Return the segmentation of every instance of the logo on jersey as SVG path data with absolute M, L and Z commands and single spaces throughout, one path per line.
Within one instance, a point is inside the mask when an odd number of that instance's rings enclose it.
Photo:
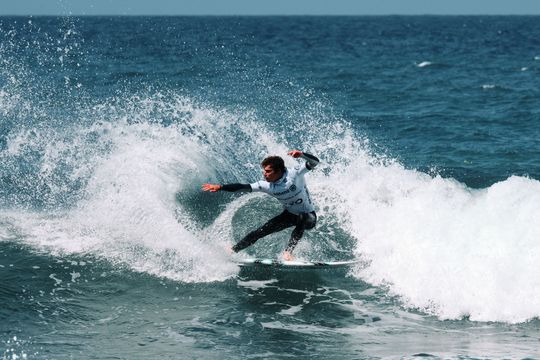
M 297 191 L 296 190 L 297 188 L 295 184 L 294 184 L 290 186 L 289 189 L 291 192 Z

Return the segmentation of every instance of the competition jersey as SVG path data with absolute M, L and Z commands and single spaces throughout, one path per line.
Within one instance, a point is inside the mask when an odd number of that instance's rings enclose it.
M 310 212 L 314 211 L 314 207 L 311 201 L 304 177 L 305 173 L 309 170 L 304 162 L 304 164 L 299 164 L 291 170 L 287 169 L 282 177 L 277 181 L 272 183 L 264 180 L 251 184 L 250 185 L 253 192 L 264 192 L 274 197 L 279 200 L 286 210 L 294 214 Z

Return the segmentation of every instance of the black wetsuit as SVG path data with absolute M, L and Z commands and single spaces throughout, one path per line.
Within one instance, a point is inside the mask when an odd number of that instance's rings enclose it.
M 237 252 L 253 244 L 261 238 L 268 235 L 285 229 L 289 227 L 295 226 L 287 246 L 286 250 L 292 252 L 303 235 L 304 231 L 311 229 L 316 226 L 317 217 L 312 204 L 307 187 L 303 177 L 306 172 L 313 169 L 318 163 L 319 159 L 312 155 L 304 153 L 301 157 L 307 160 L 305 164 L 297 166 L 292 170 L 286 170 L 284 174 L 280 179 L 273 183 L 262 181 L 257 182 L 253 184 L 230 184 L 221 186 L 221 190 L 226 191 L 259 191 L 264 192 L 277 198 L 284 205 L 284 211 L 280 214 L 266 222 L 265 224 L 248 234 L 233 247 L 233 251 Z

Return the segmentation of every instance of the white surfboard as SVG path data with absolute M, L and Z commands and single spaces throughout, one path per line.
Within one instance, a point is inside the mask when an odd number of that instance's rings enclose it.
M 345 267 L 353 265 L 358 263 L 358 260 L 344 261 L 312 261 L 296 260 L 288 261 L 276 259 L 262 258 L 245 258 L 237 261 L 238 265 L 244 267 L 278 267 L 301 268 L 322 268 L 341 267 Z

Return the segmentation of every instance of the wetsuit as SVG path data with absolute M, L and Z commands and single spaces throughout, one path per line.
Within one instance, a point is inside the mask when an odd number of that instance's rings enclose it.
M 274 197 L 280 201 L 284 208 L 283 212 L 270 220 L 260 227 L 248 234 L 233 247 L 233 251 L 237 252 L 253 244 L 261 238 L 268 235 L 285 229 L 289 227 L 295 226 L 287 246 L 286 251 L 292 252 L 296 245 L 303 235 L 304 230 L 312 229 L 316 224 L 317 218 L 304 178 L 306 172 L 313 169 L 319 162 L 319 158 L 303 152 L 302 158 L 306 160 L 306 163 L 297 165 L 291 170 L 287 169 L 280 179 L 271 183 L 263 180 L 252 184 L 230 184 L 221 186 L 221 190 L 228 191 L 238 191 L 240 190 L 266 193 Z

